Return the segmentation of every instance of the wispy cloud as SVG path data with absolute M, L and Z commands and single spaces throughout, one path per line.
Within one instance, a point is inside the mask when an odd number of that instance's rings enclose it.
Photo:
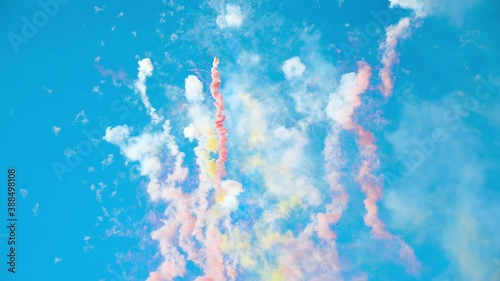
M 32 209 L 32 211 L 35 217 L 36 216 L 38 215 L 38 210 L 40 205 L 38 204 L 40 203 L 35 203 Z
M 149 98 L 146 94 L 146 77 L 151 76 L 154 69 L 154 66 L 149 58 L 145 58 L 138 62 L 139 66 L 138 71 L 138 78 L 134 84 L 135 88 L 139 95 L 144 105 L 154 124 L 158 124 L 162 121 L 162 117 L 161 117 L 156 113 L 156 109 L 150 104 Z
M 73 123 L 83 123 L 81 124 L 86 125 L 89 121 L 84 110 L 82 110 L 76 115 L 74 121 L 73 119 Z
M 55 136 L 57 136 L 61 130 L 61 127 L 55 126 L 54 127 L 53 125 L 52 130 Z
M 243 23 L 245 17 L 244 16 L 242 12 L 241 7 L 235 5 L 229 4 L 227 4 L 224 11 L 217 17 L 216 22 L 219 28 L 239 28 Z

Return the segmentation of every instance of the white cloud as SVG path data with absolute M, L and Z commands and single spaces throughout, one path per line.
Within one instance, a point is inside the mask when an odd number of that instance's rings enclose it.
M 201 81 L 195 76 L 193 75 L 189 75 L 185 80 L 185 95 L 189 102 L 199 102 L 204 100 L 203 91 L 203 85 Z
M 58 263 L 62 262 L 62 258 L 56 257 L 54 259 L 54 264 L 58 264 Z
M 35 203 L 33 208 L 32 211 L 35 216 L 37 216 L 37 214 L 39 207 L 39 203 Z
M 195 138 L 198 139 L 205 135 L 209 130 L 213 128 L 213 124 L 210 116 L 210 112 L 206 106 L 201 103 L 204 99 L 203 92 L 203 85 L 197 77 L 193 75 L 189 75 L 185 80 L 185 95 L 187 100 L 189 104 L 188 111 L 188 115 L 191 122 L 184 130 L 184 136 L 191 141 Z
M 326 110 L 326 114 L 329 118 L 342 125 L 351 119 L 351 117 L 354 112 L 354 105 L 352 100 L 356 98 L 356 90 L 357 85 L 355 79 L 357 74 L 353 73 L 347 73 L 342 76 L 339 86 L 335 93 L 331 94 L 330 100 L 327 105 Z
M 93 249 L 94 247 L 95 246 L 90 243 L 91 237 L 89 236 L 84 236 L 83 241 L 84 239 L 85 244 L 82 251 L 87 252 Z
M 260 57 L 258 54 L 244 51 L 242 51 L 239 56 L 238 61 L 237 59 L 238 64 L 243 65 L 241 66 L 248 65 L 259 65 L 259 64 L 261 61 Z
M 43 88 L 46 92 L 50 94 L 53 93 L 53 90 L 48 88 L 49 87 L 44 86 Z
M 23 189 L 21 188 L 20 192 L 23 198 L 26 198 L 28 194 L 28 191 L 25 189 Z
M 64 151 L 64 155 L 69 158 L 70 157 L 76 154 L 76 151 L 74 149 L 70 148 L 66 148 Z
M 102 193 L 105 188 L 106 188 L 106 184 L 102 182 L 99 182 L 98 184 L 100 188 L 99 187 L 96 191 L 96 200 L 101 203 L 102 203 Z M 95 185 L 92 185 L 91 188 L 93 190 L 95 189 Z
M 123 143 L 129 136 L 131 131 L 129 127 L 126 125 L 122 125 L 124 126 L 117 126 L 113 128 L 111 127 L 106 128 L 106 132 L 104 137 L 102 138 L 108 142 L 119 145 Z
M 79 122 L 85 125 L 89 122 L 89 121 L 86 115 L 84 110 L 80 111 L 75 117 L 75 118 L 73 122 Z
M 229 27 L 233 28 L 237 28 L 241 26 L 244 20 L 244 15 L 243 15 L 240 7 L 235 5 L 227 4 L 226 6 L 225 13 L 218 16 L 216 20 L 216 22 L 219 28 L 225 28 Z
M 113 163 L 114 155 L 112 154 L 108 154 L 107 158 L 102 161 L 101 164 L 104 166 L 108 166 L 112 164 Z
M 286 79 L 288 80 L 293 78 L 302 76 L 305 70 L 306 70 L 306 66 L 302 63 L 300 58 L 296 56 L 289 59 L 284 62 L 282 66 L 282 70 L 284 73 Z
M 404 9 L 409 9 L 414 10 L 419 17 L 424 16 L 428 13 L 427 9 L 429 9 L 428 5 L 423 1 L 425 0 L 390 0 L 390 6 L 391 8 L 396 7 L 400 7 Z M 428 0 L 425 2 L 430 3 Z
M 54 127 L 53 125 L 52 130 L 55 136 L 57 136 L 60 131 L 61 131 L 61 127 L 55 126 Z
M 222 181 L 221 186 L 222 188 L 225 192 L 224 198 L 221 204 L 222 209 L 227 213 L 229 213 L 237 209 L 239 204 L 238 201 L 237 197 L 243 190 L 242 184 L 238 182 L 233 180 L 224 180 L 226 181 Z
M 183 181 L 187 175 L 187 169 L 182 167 L 182 163 L 184 158 L 184 154 L 180 152 L 178 147 L 174 139 L 170 134 L 170 121 L 166 120 L 163 126 L 163 131 L 153 133 L 145 132 L 138 136 L 129 138 L 130 133 L 127 126 L 120 126 L 113 128 L 107 128 L 104 139 L 109 142 L 119 146 L 123 155 L 126 157 L 127 161 L 139 162 L 139 170 L 141 175 L 149 177 L 148 191 L 153 200 L 157 200 L 161 194 L 160 173 L 164 167 L 161 160 L 165 147 L 168 148 L 171 155 L 176 158 L 173 171 L 166 180 L 171 184 L 177 181 Z
M 92 92 L 97 94 L 102 95 L 102 92 L 100 91 L 100 87 L 99 85 L 95 85 L 93 88 Z
M 144 58 L 146 59 L 143 59 L 138 62 L 139 66 L 138 70 L 143 73 L 147 76 L 151 76 L 154 69 L 154 67 L 150 59 L 148 58 Z
M 454 24 L 461 25 L 465 16 L 469 13 L 471 9 L 482 2 L 484 0 L 463 0 L 461 1 L 449 0 L 390 0 L 390 7 L 400 7 L 404 9 L 409 9 L 414 11 L 417 17 L 423 17 L 431 15 L 447 15 L 451 20 Z
M 94 7 L 94 11 L 97 13 L 101 12 L 105 10 L 106 6 L 105 5 L 101 7 L 95 6 Z

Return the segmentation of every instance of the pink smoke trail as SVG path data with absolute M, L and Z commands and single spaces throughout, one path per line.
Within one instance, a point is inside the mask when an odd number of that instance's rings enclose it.
M 220 78 L 220 74 L 217 69 L 220 60 L 216 57 L 214 57 L 213 66 L 211 72 L 212 82 L 210 86 L 211 94 L 215 100 L 214 104 L 217 109 L 215 125 L 216 131 L 218 136 L 219 156 L 216 162 L 217 167 L 216 174 L 216 179 L 217 185 L 220 185 L 221 178 L 225 176 L 226 172 L 225 167 L 225 163 L 227 160 L 227 149 L 226 145 L 227 141 L 227 130 L 223 125 L 225 118 L 223 114 L 224 108 L 224 104 L 222 95 L 218 91 L 221 82 Z M 215 187 L 219 189 L 219 186 Z
M 226 279 L 224 274 L 225 270 L 223 255 L 220 245 L 223 242 L 221 233 L 217 231 L 216 225 L 209 225 L 207 229 L 205 245 L 206 251 L 206 260 L 205 275 L 199 277 L 194 280 L 197 281 L 225 281 Z
M 374 237 L 378 239 L 391 239 L 392 235 L 385 229 L 385 225 L 378 217 L 378 208 L 376 204 L 382 197 L 382 187 L 377 178 L 372 174 L 372 170 L 376 168 L 376 164 L 378 163 L 378 159 L 376 153 L 377 148 L 374 142 L 374 138 L 372 134 L 359 125 L 354 123 L 348 125 L 359 137 L 358 143 L 360 147 L 360 152 L 363 158 L 362 165 L 357 175 L 356 179 L 360 185 L 363 192 L 366 196 L 364 200 L 365 208 L 367 212 L 364 217 L 365 224 L 371 228 L 371 232 Z
M 175 277 L 182 276 L 186 273 L 186 261 L 184 255 L 177 250 L 179 246 L 187 255 L 188 259 L 192 261 L 198 265 L 202 264 L 199 251 L 196 246 L 193 240 L 193 234 L 196 228 L 195 223 L 196 219 L 191 213 L 189 209 L 190 197 L 179 189 L 174 187 L 166 187 L 162 192 L 161 196 L 165 201 L 170 202 L 171 206 L 174 207 L 175 213 L 165 213 L 169 220 L 164 221 L 163 226 L 152 234 L 153 239 L 158 240 L 164 260 L 160 266 L 155 272 L 151 272 L 148 281 L 165 280 L 174 280 Z
M 207 232 L 206 246 L 207 250 L 207 270 L 206 274 L 211 277 L 215 281 L 222 281 L 226 280 L 224 275 L 225 269 L 224 265 L 223 254 L 220 246 L 222 242 L 222 235 L 216 230 L 215 226 L 209 226 Z
M 391 240 L 397 242 L 400 249 L 399 254 L 402 261 L 407 267 L 408 272 L 416 274 L 420 266 L 412 248 L 406 244 L 403 240 L 387 231 L 385 225 L 378 216 L 378 211 L 377 202 L 383 197 L 383 189 L 379 179 L 373 175 L 372 171 L 378 167 L 379 160 L 376 153 L 377 147 L 375 143 L 373 134 L 357 124 L 352 123 L 348 125 L 359 137 L 358 141 L 363 161 L 356 179 L 366 197 L 364 201 L 366 212 L 364 219 L 365 224 L 371 229 L 371 234 L 377 239 L 382 239 Z
M 376 151 L 377 149 L 373 134 L 366 130 L 361 126 L 353 121 L 353 115 L 356 109 L 362 105 L 361 96 L 369 88 L 371 73 L 371 68 L 366 62 L 358 62 L 358 72 L 355 78 L 355 84 L 346 89 L 342 94 L 346 99 L 346 104 L 339 109 L 343 116 L 336 116 L 337 120 L 341 120 L 344 129 L 354 131 L 358 137 L 358 144 L 362 158 L 362 163 L 356 179 L 366 197 L 364 201 L 366 212 L 364 219 L 365 224 L 370 228 L 373 236 L 378 239 L 385 239 L 395 241 L 399 244 L 401 258 L 405 264 L 410 266 L 412 272 L 416 272 L 418 266 L 418 262 L 415 257 L 412 249 L 399 238 L 394 236 L 386 230 L 386 225 L 379 219 L 377 203 L 382 197 L 382 186 L 378 178 L 373 175 L 372 171 L 376 169 L 379 162 Z M 331 239 L 335 239 L 336 236 L 334 232 L 330 230 L 329 225 L 337 222 L 346 206 L 348 201 L 348 197 L 343 187 L 339 182 L 340 173 L 338 171 L 338 165 L 334 165 L 336 158 L 340 158 L 340 151 L 335 151 L 334 147 L 338 147 L 340 144 L 337 137 L 330 135 L 325 144 L 325 159 L 327 159 L 325 166 L 327 173 L 327 180 L 330 185 L 330 190 L 337 195 L 336 201 L 328 206 L 330 210 L 324 214 L 317 214 L 318 226 L 318 236 L 326 240 Z M 399 36 L 400 32 L 396 32 Z
M 220 190 L 222 177 L 226 175 L 225 164 L 227 160 L 227 130 L 224 126 L 225 115 L 223 115 L 224 107 L 224 103 L 222 95 L 218 91 L 221 82 L 220 78 L 220 74 L 217 69 L 219 62 L 218 58 L 214 56 L 213 66 L 211 70 L 211 74 L 212 82 L 210 86 L 210 90 L 212 95 L 215 100 L 214 104 L 217 110 L 216 115 L 215 128 L 218 138 L 219 157 L 216 162 L 216 172 L 214 181 L 215 185 L 216 195 Z M 224 256 L 221 249 L 222 237 L 221 233 L 216 229 L 217 222 L 212 222 L 207 228 L 205 240 L 206 255 L 205 276 L 198 277 L 195 281 L 226 281 L 225 273 Z M 197 210 L 198 219 L 196 225 L 202 225 L 204 218 L 207 214 L 206 209 L 207 206 L 201 206 Z M 202 194 L 207 194 L 209 190 L 203 190 L 198 191 Z M 209 203 L 205 201 L 204 204 Z
M 326 179 L 330 187 L 330 191 L 332 194 L 332 203 L 327 206 L 327 212 L 317 214 L 318 232 L 318 236 L 326 241 L 336 239 L 336 234 L 330 229 L 330 225 L 337 223 L 341 217 L 348 203 L 349 199 L 344 187 L 340 182 L 341 173 L 339 171 L 342 164 L 341 158 L 340 143 L 338 137 L 338 128 L 334 128 L 332 133 L 326 138 L 324 152 L 325 161 Z M 352 116 L 355 109 L 361 104 L 361 100 L 360 96 L 366 91 L 369 85 L 369 80 L 371 76 L 371 67 L 364 61 L 358 62 L 358 72 L 355 78 L 355 86 L 346 94 L 349 98 L 346 105 L 339 110 L 344 116 L 339 119 L 347 122 L 343 124 L 345 129 L 348 123 L 352 123 Z
M 340 272 L 340 266 L 336 244 L 337 235 L 331 230 L 330 226 L 338 222 L 346 209 L 349 199 L 348 194 L 340 181 L 342 174 L 340 171 L 343 165 L 341 145 L 339 138 L 340 126 L 335 125 L 325 140 L 325 147 L 323 153 L 325 161 L 324 168 L 326 173 L 325 180 L 327 181 L 331 195 L 331 202 L 326 207 L 326 212 L 316 214 L 316 229 L 318 237 L 327 242 L 330 247 L 329 251 L 332 256 L 330 260 L 334 272 Z M 354 83 L 346 77 L 341 83 L 345 83 L 344 87 L 334 96 L 332 96 L 332 104 L 338 104 L 334 107 L 327 106 L 327 113 L 335 122 L 345 126 L 346 122 L 348 123 L 352 122 L 352 118 L 355 108 L 361 104 L 361 100 L 360 96 L 368 87 L 371 74 L 371 67 L 366 63 L 361 60 L 358 64 L 358 73 L 354 79 Z M 339 108 L 339 99 L 343 101 Z
M 376 148 L 373 136 L 370 132 L 366 131 L 359 125 L 354 123 L 351 115 L 346 123 L 343 124 L 345 129 L 352 130 L 356 132 L 359 138 L 359 142 L 362 156 L 365 158 L 358 174 L 357 179 L 361 186 L 361 188 L 367 197 L 364 202 L 367 213 L 364 217 L 365 224 L 372 229 L 372 234 L 377 238 L 391 238 L 392 236 L 385 230 L 385 226 L 378 217 L 378 210 L 376 203 L 382 196 L 381 187 L 373 183 L 374 177 L 371 173 L 371 169 L 377 159 L 376 156 Z M 371 75 L 371 69 L 369 65 L 363 62 L 358 63 L 359 69 L 356 78 L 356 82 L 354 97 L 352 100 L 353 111 L 361 105 L 360 95 L 365 92 L 368 88 Z
M 387 27 L 386 32 L 386 40 L 381 44 L 380 48 L 384 50 L 382 60 L 383 67 L 378 74 L 382 81 L 382 85 L 380 85 L 380 89 L 386 98 L 391 95 L 393 91 L 392 67 L 396 60 L 397 56 L 396 47 L 400 38 L 404 38 L 408 36 L 408 30 L 410 27 L 410 18 L 402 18 L 397 24 Z
M 418 270 L 419 265 L 412 249 L 403 241 L 398 237 L 396 237 L 386 230 L 386 225 L 379 219 L 378 212 L 377 202 L 383 197 L 382 185 L 379 179 L 373 175 L 372 171 L 378 167 L 379 160 L 377 156 L 377 147 L 372 133 L 366 130 L 361 126 L 351 120 L 343 125 L 345 128 L 353 131 L 358 135 L 358 143 L 363 160 L 356 179 L 366 197 L 364 201 L 365 208 L 367 212 L 364 216 L 364 223 L 371 229 L 371 233 L 375 238 L 380 239 L 394 240 L 398 242 L 400 249 L 400 258 L 410 267 L 410 271 L 414 273 Z M 365 91 L 369 84 L 369 75 L 360 75 L 361 71 L 357 77 L 359 90 Z

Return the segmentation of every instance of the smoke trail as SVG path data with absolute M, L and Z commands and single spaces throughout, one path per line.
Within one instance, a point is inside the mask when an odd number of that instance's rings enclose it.
M 150 104 L 149 98 L 146 94 L 146 87 L 145 82 L 147 77 L 151 76 L 154 68 L 149 58 L 142 59 L 138 62 L 139 66 L 138 71 L 138 79 L 135 83 L 134 86 L 136 90 L 139 94 L 143 103 L 146 108 L 147 112 L 151 117 L 154 124 L 157 124 L 162 121 L 162 117 L 161 117 L 156 113 L 156 109 Z
M 217 226 L 220 222 L 222 213 L 220 212 L 219 207 L 225 208 L 228 203 L 226 200 L 232 197 L 226 195 L 227 184 L 221 180 L 226 175 L 225 167 L 225 163 L 227 159 L 227 131 L 223 124 L 225 117 L 223 114 L 224 108 L 223 96 L 217 91 L 221 82 L 219 73 L 217 69 L 219 61 L 215 56 L 211 72 L 212 82 L 210 86 L 210 90 L 212 95 L 215 100 L 216 112 L 215 128 L 218 138 L 217 147 L 212 143 L 213 135 L 209 130 L 201 133 L 205 135 L 204 144 L 206 149 L 198 147 L 194 150 L 197 157 L 197 162 L 200 167 L 205 167 L 205 172 L 209 175 L 213 175 L 214 183 L 214 187 L 216 191 L 215 198 L 216 205 L 209 206 L 206 197 L 208 196 L 209 188 L 204 179 L 206 179 L 200 172 L 200 187 L 196 194 L 195 201 L 200 204 L 194 208 L 194 212 L 197 216 L 196 225 L 201 228 L 205 224 L 205 220 L 209 219 L 206 229 L 206 236 L 198 240 L 204 241 L 206 262 L 204 268 L 205 275 L 197 278 L 197 281 L 204 280 L 209 281 L 226 281 L 225 273 L 224 256 L 221 247 L 223 241 L 222 236 Z M 201 83 L 195 82 L 194 77 L 188 78 L 192 81 L 189 83 L 186 79 L 186 92 L 189 102 L 200 101 L 193 93 L 190 93 L 192 89 L 188 89 L 188 85 L 194 85 L 198 88 L 195 92 L 201 93 Z M 219 150 L 219 156 L 215 163 L 215 175 L 212 174 L 211 163 L 208 152 L 213 151 L 218 148 Z M 192 136 L 194 128 L 189 126 L 185 134 Z M 221 189 L 225 190 L 220 194 Z M 233 207 L 236 203 L 232 202 Z
M 362 160 L 362 164 L 356 177 L 356 179 L 366 197 L 364 201 L 366 212 L 364 216 L 364 222 L 371 230 L 371 234 L 378 239 L 386 239 L 395 241 L 399 244 L 400 250 L 400 256 L 406 265 L 410 267 L 411 272 L 416 273 L 419 266 L 413 251 L 404 241 L 388 232 L 385 225 L 378 216 L 378 210 L 377 203 L 382 197 L 382 185 L 379 179 L 373 175 L 372 171 L 378 168 L 379 161 L 376 150 L 377 150 L 373 134 L 366 130 L 360 125 L 355 123 L 350 117 L 349 120 L 344 124 L 344 128 L 354 131 L 358 137 L 358 144 Z M 371 69 L 366 63 L 359 63 L 360 68 L 356 77 L 356 82 L 357 98 L 361 94 L 366 91 L 369 85 L 369 80 L 371 76 Z M 361 103 L 357 103 L 353 106 L 353 110 L 361 105 Z
M 165 212 L 165 219 L 160 227 L 151 234 L 152 239 L 157 240 L 160 246 L 160 250 L 163 260 L 161 264 L 156 271 L 150 273 L 147 281 L 172 280 L 178 276 L 183 276 L 186 271 L 186 259 L 179 249 L 186 253 L 188 259 L 196 263 L 201 264 L 200 254 L 194 242 L 192 233 L 195 232 L 196 220 L 190 210 L 191 198 L 177 186 L 185 180 L 188 174 L 187 168 L 183 167 L 184 155 L 180 150 L 171 133 L 170 120 L 166 120 L 163 126 L 163 132 L 157 133 L 144 133 L 135 137 L 130 137 L 131 129 L 127 126 L 107 127 L 104 139 L 109 142 L 119 146 L 122 153 L 128 161 L 139 161 L 141 175 L 150 177 L 147 187 L 147 191 L 150 197 L 154 201 L 162 200 L 170 205 Z M 171 171 L 167 176 L 163 175 L 165 168 L 157 151 L 163 150 L 166 146 L 171 156 L 175 158 Z
M 400 238 L 387 231 L 385 225 L 378 216 L 378 211 L 377 202 L 382 198 L 383 192 L 382 184 L 378 178 L 373 175 L 372 171 L 378 168 L 379 160 L 376 153 L 377 147 L 374 140 L 373 134 L 357 124 L 353 123 L 349 125 L 354 132 L 359 136 L 358 144 L 360 149 L 360 153 L 362 157 L 362 164 L 357 175 L 356 180 L 360 185 L 362 190 L 366 197 L 364 201 L 365 208 L 367 212 L 364 216 L 364 222 L 371 229 L 371 233 L 375 238 L 395 241 L 400 249 L 399 252 L 400 257 L 409 272 L 416 274 L 420 266 L 418 261 L 415 256 L 414 251 Z
M 361 105 L 360 95 L 367 90 L 369 84 L 369 80 L 371 76 L 371 68 L 365 63 L 359 63 L 359 70 L 355 80 L 355 84 L 351 90 L 353 96 L 349 118 L 343 124 L 344 128 L 355 131 L 359 138 L 360 153 L 363 159 L 362 165 L 356 179 L 360 184 L 362 190 L 367 197 L 364 202 L 367 213 L 364 217 L 365 224 L 372 229 L 372 234 L 377 238 L 391 238 L 391 235 L 385 231 L 385 225 L 379 219 L 377 215 L 378 211 L 376 203 L 381 197 L 381 187 L 372 182 L 376 179 L 371 173 L 371 168 L 379 161 L 376 157 L 376 148 L 372 134 L 366 131 L 352 120 L 352 115 L 357 107 Z
M 224 273 L 225 269 L 224 265 L 223 254 L 220 246 L 222 242 L 222 236 L 218 229 L 213 225 L 209 225 L 207 231 L 206 247 L 207 255 L 207 261 L 206 274 L 211 277 L 215 281 L 222 281 L 226 280 Z
M 382 197 L 382 187 L 378 179 L 372 174 L 372 170 L 377 169 L 378 159 L 376 153 L 376 146 L 374 142 L 374 138 L 372 134 L 359 125 L 352 123 L 350 126 L 352 130 L 356 133 L 359 139 L 358 143 L 362 160 L 362 164 L 356 177 L 357 182 L 360 184 L 362 190 L 366 197 L 364 201 L 365 208 L 367 212 L 364 216 L 365 223 L 371 230 L 373 236 L 378 239 L 391 239 L 392 235 L 385 229 L 385 225 L 378 217 L 378 208 L 376 204 Z
M 326 174 L 325 178 L 329 186 L 332 202 L 326 206 L 327 212 L 317 214 L 317 224 L 318 222 L 317 231 L 319 237 L 327 241 L 337 238 L 335 234 L 330 228 L 330 225 L 337 223 L 341 217 L 347 205 L 349 199 L 344 187 L 340 182 L 341 173 L 339 172 L 343 163 L 341 158 L 340 143 L 338 138 L 339 130 L 338 128 L 334 128 L 332 132 L 327 137 L 325 141 L 325 148 L 323 152 L 325 161 L 324 167 Z
M 380 89 L 386 98 L 391 95 L 393 91 L 392 67 L 396 60 L 397 56 L 396 47 L 400 38 L 406 38 L 408 35 L 408 30 L 410 26 L 410 18 L 403 18 L 396 24 L 390 26 L 386 28 L 386 40 L 382 43 L 380 47 L 383 51 L 382 61 L 383 67 L 379 73 L 379 77 L 381 78 L 382 82 Z
M 317 231 L 320 238 L 334 241 L 336 237 L 335 233 L 330 229 L 330 225 L 336 223 L 342 215 L 348 202 L 348 196 L 343 187 L 339 182 L 341 174 L 342 158 L 338 136 L 341 126 L 345 129 L 354 132 L 358 138 L 358 145 L 362 161 L 361 166 L 356 179 L 366 197 L 364 201 L 366 212 L 364 216 L 364 222 L 370 229 L 373 236 L 378 239 L 386 239 L 397 242 L 400 249 L 400 257 L 406 264 L 411 267 L 411 271 L 416 271 L 418 264 L 411 248 L 398 237 L 394 236 L 387 231 L 384 223 L 379 219 L 377 203 L 382 197 L 382 186 L 377 178 L 371 172 L 376 169 L 379 162 L 376 151 L 376 147 L 373 135 L 353 120 L 353 116 L 357 108 L 362 105 L 361 96 L 368 89 L 371 75 L 371 67 L 361 60 L 358 64 L 358 74 L 348 73 L 343 75 L 337 93 L 332 94 L 326 109 L 326 115 L 339 126 L 333 126 L 332 131 L 327 137 L 324 150 L 326 179 L 329 184 L 332 195 L 332 202 L 327 207 L 327 212 L 317 214 Z
M 348 196 L 343 186 L 339 181 L 341 175 L 340 170 L 343 164 L 339 138 L 340 128 L 338 125 L 334 125 L 330 133 L 325 140 L 325 147 L 323 153 L 325 160 L 324 166 L 326 174 L 326 181 L 328 182 L 334 203 L 327 205 L 328 212 L 324 214 L 318 214 L 318 233 L 321 238 L 326 239 L 333 239 L 336 235 L 329 229 L 329 225 L 337 222 L 345 209 L 348 202 Z M 351 73 L 343 75 L 339 88 L 337 93 L 331 95 L 329 104 L 327 105 L 326 112 L 328 117 L 345 128 L 352 122 L 352 118 L 354 111 L 361 103 L 360 95 L 365 92 L 368 87 L 371 74 L 371 67 L 366 63 L 362 61 L 357 63 L 359 68 L 357 76 Z
M 338 255 L 335 242 L 336 234 L 330 229 L 330 225 L 337 223 L 340 219 L 348 204 L 349 197 L 344 187 L 340 182 L 341 173 L 340 171 L 344 163 L 342 156 L 341 144 L 339 138 L 339 134 L 341 130 L 340 125 L 346 128 L 347 124 L 351 123 L 354 111 L 361 103 L 360 95 L 365 92 L 368 87 L 371 70 L 370 66 L 366 63 L 362 61 L 357 63 L 359 68 L 357 76 L 353 73 L 344 74 L 337 92 L 332 94 L 326 109 L 326 115 L 334 122 L 331 131 L 325 139 L 325 147 L 323 153 L 325 162 L 324 167 L 326 173 L 325 178 L 329 186 L 331 201 L 326 207 L 327 211 L 316 215 L 318 236 L 329 243 L 336 257 Z M 334 265 L 339 272 L 338 256 Z
M 223 114 L 224 108 L 224 104 L 222 95 L 218 91 L 221 82 L 220 78 L 220 74 L 217 69 L 219 62 L 219 58 L 215 57 L 213 62 L 213 66 L 211 72 L 212 82 L 210 86 L 211 93 L 215 101 L 214 106 L 215 104 L 217 110 L 216 117 L 215 125 L 216 131 L 218 136 L 219 156 L 216 163 L 217 167 L 216 174 L 216 182 L 218 186 L 222 178 L 226 173 L 225 167 L 225 163 L 227 159 L 227 149 L 226 145 L 227 141 L 227 130 L 223 124 L 225 117 Z

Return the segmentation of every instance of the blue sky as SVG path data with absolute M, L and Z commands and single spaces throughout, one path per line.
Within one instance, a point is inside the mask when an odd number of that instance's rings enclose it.
M 500 280 L 499 199 L 500 72 L 498 2 L 490 0 L 440 1 L 431 0 L 335 1 L 147 1 L 143 2 L 43 0 L 37 1 L 5 1 L 0 4 L 1 58 L 4 66 L 0 80 L 4 100 L 0 103 L 1 169 L 17 169 L 17 222 L 16 273 L 12 275 L 4 261 L 0 273 L 1 280 L 275 280 Z M 5 258 L 8 248 L 5 229 L 0 232 L 0 254 Z M 0 197 L 7 210 L 7 188 Z M 212 85 L 219 71 L 221 86 Z

